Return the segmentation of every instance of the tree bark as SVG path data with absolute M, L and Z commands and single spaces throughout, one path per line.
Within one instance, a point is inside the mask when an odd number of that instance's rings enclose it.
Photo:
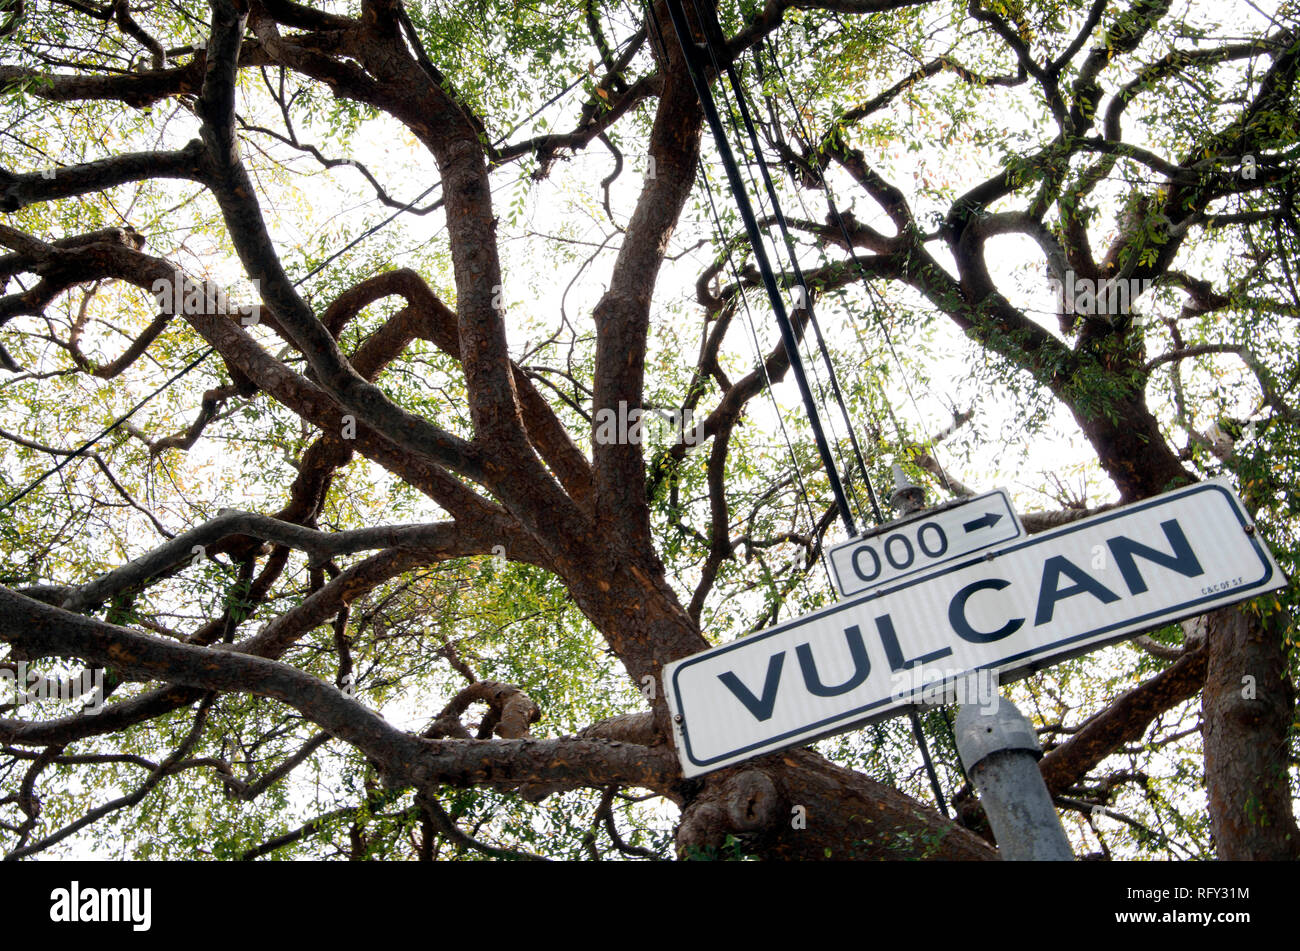
M 1211 827 L 1218 857 L 1225 860 L 1279 860 L 1300 858 L 1300 837 L 1293 814 L 1289 774 L 1289 732 L 1296 702 L 1283 645 L 1286 615 L 1279 611 L 1261 619 L 1255 603 L 1224 608 L 1208 615 L 1209 664 L 1202 700 L 1206 785 Z
M 681 857 L 729 857 L 728 836 L 737 852 L 772 860 L 932 859 L 974 861 L 997 859 L 997 852 L 979 837 L 895 789 L 825 760 L 808 749 L 782 752 L 709 775 L 705 788 L 685 804 L 677 834 L 677 847 Z

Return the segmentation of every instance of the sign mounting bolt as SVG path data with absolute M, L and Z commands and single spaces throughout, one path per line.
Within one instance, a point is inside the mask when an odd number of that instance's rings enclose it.
M 1255 531 L 1255 527 L 1252 523 L 1248 523 L 1243 526 L 1244 532 L 1248 535 L 1253 535 Z

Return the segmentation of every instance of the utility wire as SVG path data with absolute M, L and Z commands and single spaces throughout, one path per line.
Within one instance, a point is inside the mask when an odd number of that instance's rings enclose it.
M 803 366 L 796 338 L 767 255 L 766 248 L 711 92 L 698 59 L 702 50 L 707 53 L 719 75 L 723 73 L 709 35 L 720 31 L 715 17 L 711 29 L 693 0 L 697 19 L 704 28 L 704 44 L 695 44 L 681 0 L 665 0 L 682 52 L 684 61 L 718 149 L 780 329 L 792 372 L 799 387 L 816 443 L 843 521 L 851 537 L 857 534 L 835 461 L 827 442 Z M 787 245 L 794 258 L 793 244 L 779 210 L 779 202 L 770 181 L 751 121 L 743 104 L 742 93 L 734 72 L 728 64 L 727 71 L 741 108 L 772 202 L 776 219 L 786 236 Z M 911 724 L 939 810 L 947 818 L 948 811 L 919 721 L 914 710 L 908 710 Z M 870 489 L 870 481 L 863 464 L 864 479 Z M 877 505 L 875 510 L 879 521 L 884 521 Z M 806 284 L 799 278 L 806 296 Z
M 794 117 L 794 132 L 809 159 L 825 194 L 830 212 L 838 226 L 846 246 L 858 270 L 868 294 L 875 302 L 879 295 L 869 281 L 866 268 L 860 257 L 837 206 L 830 186 L 822 170 L 820 158 L 813 153 L 811 132 L 806 128 L 792 95 L 791 86 L 777 57 L 774 45 L 768 37 L 764 41 L 769 56 L 779 75 Z M 933 766 L 926 739 L 915 709 L 908 710 L 914 736 L 921 750 L 931 785 L 942 812 L 947 816 L 946 804 L 941 794 L 937 774 Z M 898 366 L 907 392 L 921 424 L 921 417 L 904 368 L 887 327 L 873 306 L 873 315 Z M 950 494 L 953 488 L 940 461 L 932 438 L 930 444 L 931 455 Z M 882 386 L 881 395 L 887 407 L 901 443 L 902 433 Z M 955 734 L 946 710 L 941 708 L 944 720 L 955 748 Z M 756 48 L 753 56 L 761 79 L 761 59 Z M 861 343 L 861 335 L 854 321 L 854 328 Z M 774 123 L 777 113 L 773 110 Z
M 768 373 L 766 364 L 743 282 L 734 262 L 729 244 L 724 242 L 723 246 L 740 298 L 755 353 L 758 367 L 763 376 L 792 466 L 799 491 L 810 518 L 809 538 L 810 550 L 815 544 L 818 522 L 818 518 L 813 507 L 804 481 L 800 464 L 796 455 L 774 392 L 772 381 Z M 704 182 L 715 233 L 722 239 L 724 234 L 711 186 L 702 159 L 698 159 L 699 175 Z M 826 559 L 820 559 L 826 574 L 829 588 L 833 593 L 835 586 Z
M 757 149 L 753 161 L 741 149 L 742 166 L 747 175 L 749 185 L 753 190 L 764 221 L 775 220 L 779 206 L 770 212 L 764 200 L 766 194 L 755 179 L 752 169 L 757 164 L 765 174 L 764 159 L 761 149 Z M 825 419 L 832 435 L 831 446 L 842 462 L 838 464 L 843 470 L 845 488 L 859 514 L 864 511 L 852 480 L 852 466 L 844 462 L 840 436 L 836 428 L 834 415 L 828 413 Z M 726 85 L 721 83 L 720 90 L 732 131 L 740 142 L 744 142 L 745 136 L 737 119 L 739 109 L 732 105 L 731 96 Z M 797 278 L 795 284 L 802 300 L 792 308 L 797 312 L 802 308 L 806 309 L 816 332 L 820 338 L 820 329 L 815 320 L 815 312 L 808 308 L 810 294 L 805 282 Z M 828 402 L 815 357 L 810 355 L 808 367 L 816 388 L 819 406 L 824 409 Z M 786 243 L 791 259 L 791 270 L 796 271 L 797 263 L 787 231 Z M 710 45 L 710 57 L 716 71 L 721 75 L 722 69 Z M 773 257 L 779 262 L 781 255 L 781 245 L 773 242 Z M 845 416 L 850 436 L 854 437 L 853 425 Z M 806 334 L 800 338 L 801 346 L 808 344 Z M 810 344 L 807 349 L 812 353 Z
M 799 264 L 796 249 L 762 150 L 747 102 L 748 96 L 731 62 L 720 64 L 707 34 L 721 35 L 721 28 L 713 8 L 706 3 L 703 7 L 707 10 L 706 45 L 715 68 L 720 75 L 725 74 L 734 94 L 739 113 L 752 147 L 765 190 L 772 206 L 772 213 L 783 239 L 797 284 L 802 290 L 803 301 L 827 372 L 829 383 L 847 429 L 850 442 L 870 500 L 874 521 L 878 526 L 885 521 L 839 384 L 837 375 L 816 315 L 807 281 Z M 691 0 L 698 16 L 702 15 L 701 7 L 697 0 Z
M 63 460 L 0 505 L 0 511 L 7 509 L 30 493 L 47 479 L 58 472 L 74 459 L 79 457 L 95 445 L 151 400 L 201 363 L 213 352 L 213 347 L 208 347 L 189 363 L 160 386 L 138 402 L 125 414 L 103 430 L 97 435 L 70 452 Z
M 5 511 L 33 491 L 47 479 L 58 472 L 72 460 L 79 457 L 127 421 L 150 401 L 203 362 L 216 350 L 210 345 L 188 365 L 85 443 L 73 450 L 58 464 L 34 480 L 17 493 L 0 504 L 0 511 Z M 326 257 L 304 275 L 292 282 L 292 286 L 297 287 L 317 274 L 339 257 L 379 231 L 424 199 L 442 184 L 439 180 L 419 194 L 412 201 L 397 209 L 382 221 L 370 227 L 336 251 Z M 580 76 L 497 139 L 492 148 L 497 148 L 517 129 L 543 111 L 576 86 L 584 77 Z
M 791 91 L 791 85 L 777 56 L 774 43 L 769 37 L 764 39 L 764 45 L 780 79 L 794 118 L 793 131 L 809 158 L 809 164 L 816 176 L 827 199 L 828 207 L 861 278 L 864 289 L 873 303 L 872 314 L 891 354 L 900 371 L 900 377 L 917 417 L 918 425 L 924 426 L 919 407 L 905 369 L 888 327 L 881 318 L 878 309 L 882 302 L 879 293 L 870 281 L 865 263 L 861 259 L 834 197 L 832 190 L 823 170 L 821 160 L 813 151 L 811 130 L 805 125 Z M 951 495 L 953 488 L 945 469 L 940 462 L 933 438 L 926 435 L 930 452 L 944 484 Z M 904 436 L 890 407 L 890 415 L 901 444 Z M 851 308 L 846 308 L 854 325 L 855 334 L 865 349 L 857 322 L 853 320 Z M 761 74 L 761 59 L 756 48 L 753 55 Z
M 804 289 L 804 303 L 809 309 L 809 319 L 812 324 L 825 361 L 836 398 L 847 425 L 852 443 L 872 504 L 877 526 L 884 521 L 838 384 L 833 366 L 813 310 L 805 279 L 798 264 L 796 251 L 773 184 L 746 102 L 746 95 L 731 64 L 720 66 L 709 35 L 721 35 L 721 28 L 710 6 L 708 22 L 704 20 L 698 0 L 691 0 L 697 16 L 704 25 L 705 46 L 719 75 L 725 73 L 731 85 L 759 167 L 778 227 L 784 238 L 798 284 Z M 920 719 L 915 708 L 909 708 L 907 712 L 914 738 L 918 746 L 933 795 L 941 813 L 948 818 L 947 806 Z M 764 92 L 764 98 L 770 109 L 771 103 Z
M 680 0 L 668 0 L 667 5 L 689 74 L 718 148 L 740 213 L 745 225 L 766 290 L 775 312 L 793 375 L 801 393 L 814 435 L 842 520 L 851 536 L 857 534 L 847 497 L 817 411 L 799 352 L 798 343 L 767 255 L 758 226 L 711 92 L 698 59 L 700 52 L 693 41 Z
M 852 479 L 852 466 L 844 462 L 844 457 L 834 415 L 827 412 L 826 422 L 831 432 L 831 448 L 839 457 L 839 466 L 844 472 L 844 486 L 860 516 L 864 511 Z M 752 161 L 745 157 L 742 166 L 746 173 L 765 221 L 774 220 L 779 207 L 770 213 L 764 200 L 765 195 L 755 179 L 752 170 L 754 164 L 763 168 L 762 152 L 758 151 L 758 160 Z M 801 347 L 806 347 L 810 355 L 807 365 L 815 385 L 819 407 L 826 409 L 828 402 L 815 357 L 804 333 L 800 340 Z M 806 309 L 816 334 L 820 338 L 820 330 L 815 313 L 809 306 L 811 298 L 810 292 L 800 273 L 795 285 L 802 300 L 792 309 L 797 313 L 801 308 Z M 731 129 L 739 141 L 744 142 L 744 136 L 736 117 L 738 109 L 733 108 L 726 84 L 720 87 Z M 796 271 L 798 266 L 787 233 L 786 247 L 790 249 L 791 270 Z M 774 258 L 779 262 L 781 257 L 781 245 L 773 243 Z M 853 425 L 844 414 L 850 437 L 854 437 Z M 714 65 L 718 68 L 715 56 Z
M 769 375 L 743 281 L 732 256 L 730 244 L 726 239 L 708 173 L 702 157 L 697 157 L 697 171 L 704 184 L 714 231 L 721 244 L 734 280 L 748 327 L 758 369 L 762 373 L 791 463 L 798 490 L 810 517 L 809 537 L 810 544 L 814 542 L 819 520 L 814 509 L 803 477 L 802 468 L 796 454 L 775 395 L 772 379 Z M 654 8 L 653 1 L 647 4 L 650 20 L 661 43 L 664 39 L 663 30 Z M 830 590 L 834 592 L 834 585 L 829 566 L 822 560 Z

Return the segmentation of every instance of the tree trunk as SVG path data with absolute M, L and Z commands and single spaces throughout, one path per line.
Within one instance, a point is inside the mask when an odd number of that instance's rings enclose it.
M 1207 796 L 1212 833 L 1218 857 L 1224 860 L 1279 860 L 1300 858 L 1300 838 L 1293 814 L 1289 775 L 1289 729 L 1293 719 L 1295 696 L 1288 674 L 1284 638 L 1286 615 L 1280 610 L 1262 619 L 1255 611 L 1258 602 L 1225 608 L 1208 615 L 1209 664 L 1202 702 Z
M 677 834 L 678 853 L 684 858 L 728 857 L 728 836 L 741 853 L 775 859 L 928 858 L 972 860 L 996 859 L 996 853 L 985 841 L 896 789 L 839 766 L 804 748 L 777 753 L 681 783 L 678 791 L 683 811 Z M 710 646 L 662 576 L 662 566 L 643 557 L 639 559 L 611 544 L 604 553 L 593 551 L 587 565 L 603 567 L 570 581 L 575 602 L 602 632 L 638 687 L 650 694 L 654 726 L 659 742 L 672 743 L 661 679 L 663 664 Z
M 809 750 L 799 749 L 778 753 L 705 776 L 703 785 L 685 805 L 676 838 L 681 857 L 730 857 L 726 844 L 730 835 L 738 853 L 774 860 L 838 860 L 887 859 L 996 860 L 997 852 L 979 837 L 895 789 L 826 760 Z
M 1137 392 L 1127 399 L 1116 400 L 1108 415 L 1090 415 L 1075 403 L 1067 402 L 1078 424 L 1097 453 L 1100 465 L 1119 490 L 1122 502 L 1130 503 L 1195 481 L 1179 461 L 1160 431 L 1159 424 L 1147 405 L 1144 394 Z M 1118 390 L 1126 384 L 1118 377 L 1113 385 Z

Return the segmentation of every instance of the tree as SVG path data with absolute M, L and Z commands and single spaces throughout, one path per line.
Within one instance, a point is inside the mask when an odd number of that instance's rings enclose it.
M 12 662 L 106 669 L 104 709 L 71 714 L 49 699 L 1 719 L 10 856 L 96 843 L 102 823 L 127 817 L 134 855 L 560 855 L 995 858 L 988 830 L 955 768 L 941 710 L 926 715 L 958 822 L 925 805 L 914 753 L 898 723 L 684 781 L 676 762 L 659 675 L 665 664 L 828 600 L 815 568 L 836 512 L 800 425 L 787 458 L 763 403 L 790 368 L 779 342 L 755 361 L 739 326 L 757 287 L 726 193 L 704 189 L 703 117 L 665 7 L 594 3 L 354 3 L 12 0 L 4 8 L 6 126 L 0 261 L 6 516 L 0 626 Z M 928 3 L 915 0 L 769 0 L 690 10 L 694 30 L 750 85 L 812 298 L 862 338 L 828 333 L 879 486 L 895 459 L 940 495 L 957 496 L 1000 444 L 1084 440 L 1083 492 L 1058 482 L 1059 509 L 1025 515 L 1037 530 L 1216 473 L 1233 479 L 1287 569 L 1296 565 L 1296 250 L 1296 9 L 1176 12 L 1163 0 Z M 1294 594 L 1289 589 L 1036 676 L 1024 685 L 1048 749 L 1041 768 L 1083 851 L 1295 858 Z M 926 414 L 889 408 L 947 376 L 975 402 L 933 439 Z M 1061 291 L 1045 318 L 1006 256 L 1042 266 Z M 1054 457 L 1038 456 L 1039 485 L 1060 474 Z M 315 781 L 309 809 L 291 800 Z

